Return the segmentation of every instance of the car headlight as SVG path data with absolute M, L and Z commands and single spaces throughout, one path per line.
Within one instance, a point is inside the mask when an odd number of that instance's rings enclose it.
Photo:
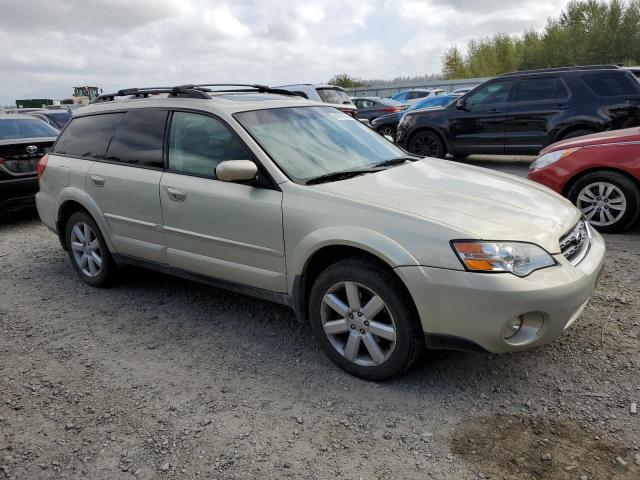
M 564 149 L 551 152 L 541 156 L 536 159 L 530 166 L 530 170 L 538 170 L 548 166 L 569 155 L 580 149 L 580 147 L 576 147 L 574 148 Z
M 475 272 L 491 273 L 508 272 L 520 277 L 524 277 L 537 270 L 555 265 L 556 261 L 551 255 L 542 248 L 534 244 L 518 242 L 495 242 L 458 240 L 451 243 L 456 254 L 467 270 Z

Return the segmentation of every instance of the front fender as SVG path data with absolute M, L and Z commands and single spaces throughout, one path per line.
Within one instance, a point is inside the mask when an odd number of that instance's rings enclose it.
M 293 284 L 296 277 L 302 274 L 313 255 L 323 248 L 331 246 L 344 246 L 353 247 L 374 255 L 393 268 L 400 266 L 419 265 L 415 257 L 399 244 L 390 238 L 370 229 L 355 226 L 346 228 L 342 226 L 338 227 L 326 227 L 311 232 L 304 236 L 289 255 L 287 265 L 288 291 L 293 294 Z

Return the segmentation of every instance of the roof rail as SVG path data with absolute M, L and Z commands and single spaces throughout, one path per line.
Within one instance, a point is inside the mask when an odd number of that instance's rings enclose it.
M 113 101 L 118 97 L 148 98 L 150 95 L 166 93 L 171 97 L 184 98 L 192 98 L 209 99 L 212 97 L 207 93 L 235 93 L 252 92 L 277 94 L 291 96 L 299 96 L 290 91 L 257 84 L 229 84 L 221 83 L 219 84 L 189 84 L 170 87 L 155 87 L 133 88 L 121 89 L 114 93 L 104 94 L 97 97 L 90 102 L 91 104 Z M 233 87 L 229 89 L 212 89 L 207 87 Z
M 527 70 L 511 72 L 505 73 L 498 76 L 500 77 L 505 77 L 523 74 L 537 73 L 558 72 L 568 71 L 583 70 L 599 70 L 620 69 L 619 65 L 609 64 L 604 64 L 600 65 L 588 65 L 580 66 L 558 67 L 538 69 Z

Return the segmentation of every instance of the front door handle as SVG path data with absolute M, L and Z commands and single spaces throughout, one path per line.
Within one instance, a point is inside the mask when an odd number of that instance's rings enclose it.
M 493 108 L 495 109 L 491 109 L 490 108 L 489 113 L 495 114 L 499 113 L 503 113 L 504 112 L 500 109 L 499 109 Z
M 556 108 L 560 110 L 564 110 L 569 109 L 569 106 L 565 104 L 558 104 L 557 103 Z
M 183 201 L 185 200 L 187 195 L 185 191 L 170 187 L 167 187 L 167 192 L 170 198 L 175 201 Z
M 99 176 L 95 175 L 91 175 L 91 180 L 95 186 L 101 187 L 104 186 L 105 182 L 105 181 L 104 177 Z

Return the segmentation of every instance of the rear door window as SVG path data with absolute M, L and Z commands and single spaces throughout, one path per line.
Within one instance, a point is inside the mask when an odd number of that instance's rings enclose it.
M 566 88 L 560 79 L 556 77 L 547 77 L 543 78 L 527 78 L 520 80 L 513 101 L 518 102 L 542 101 L 546 100 L 561 99 L 569 96 Z
M 599 96 L 620 96 L 640 93 L 640 83 L 636 81 L 628 74 L 624 72 L 602 72 L 600 73 L 586 74 L 581 77 L 583 81 L 592 92 Z
M 150 109 L 136 109 L 127 112 L 118 127 L 108 148 L 106 159 L 109 161 L 145 167 L 163 168 L 163 153 L 164 135 L 168 112 L 164 110 Z
M 109 144 L 125 113 L 111 113 L 109 114 L 93 115 L 74 118 L 60 136 L 52 153 L 82 158 L 103 159 L 106 157 L 106 152 Z

